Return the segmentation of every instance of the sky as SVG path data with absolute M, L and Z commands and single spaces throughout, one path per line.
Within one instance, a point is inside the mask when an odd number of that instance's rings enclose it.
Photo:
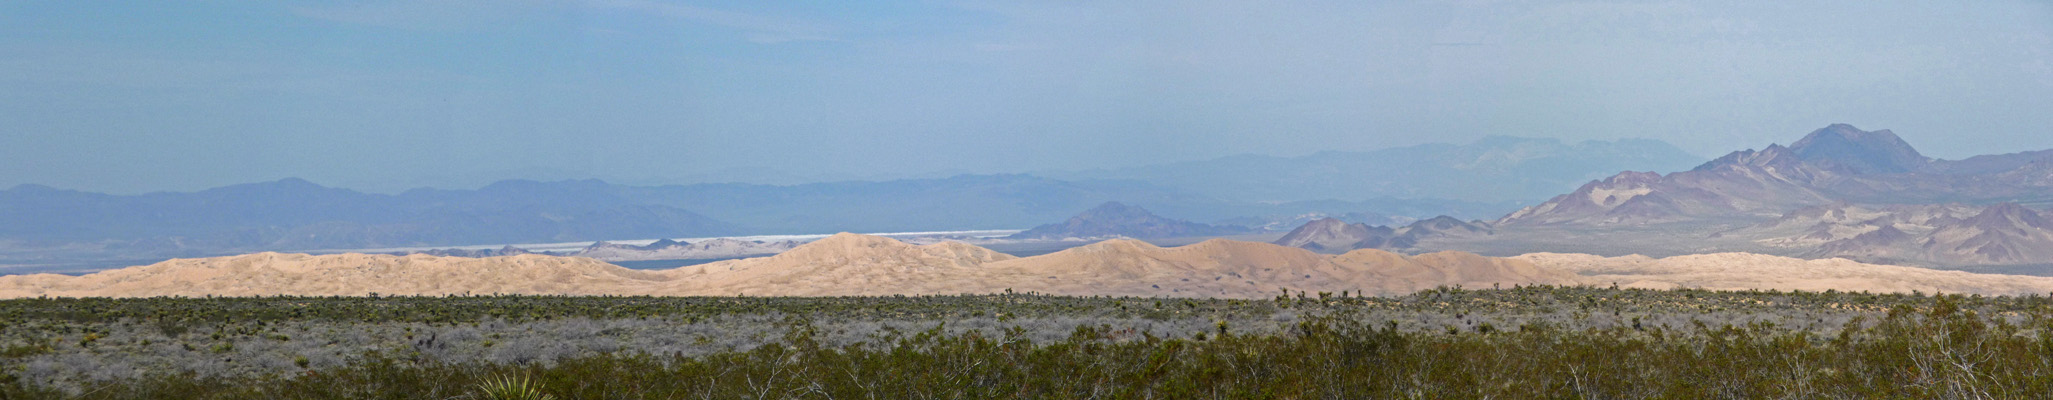
M 1119 167 L 1249 154 L 1292 156 L 1327 150 L 1357 151 L 1503 135 L 1583 140 L 1658 138 L 1705 157 L 1794 140 L 1831 122 L 1894 131 L 1929 155 L 1946 158 L 2053 148 L 2053 1 L 1566 1 L 855 1 L 469 0 L 322 2 L 282 1 L 0 1 L 0 188 L 27 183 L 114 193 L 180 191 L 289 177 L 379 193 L 423 186 L 465 189 L 501 179 L 595 178 L 641 184 L 737 180 L 774 183 Z

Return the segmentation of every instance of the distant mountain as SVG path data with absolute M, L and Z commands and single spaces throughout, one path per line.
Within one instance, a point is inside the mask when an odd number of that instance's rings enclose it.
M 1361 249 L 1376 249 L 1400 251 L 1417 250 L 1420 240 L 1432 238 L 1463 237 L 1494 234 L 1494 230 L 1487 223 L 1480 221 L 1463 221 L 1445 215 L 1425 220 L 1421 220 L 1400 228 L 1346 222 L 1331 218 L 1312 221 L 1294 230 L 1277 240 L 1274 244 L 1328 253 L 1339 253 Z
M 1234 226 L 1217 226 L 1160 217 L 1142 208 L 1115 202 L 1107 202 L 1068 219 L 1061 223 L 1043 225 L 1009 236 L 1012 239 L 1033 239 L 1056 240 L 1071 238 L 1090 238 L 1123 237 L 1140 239 L 1215 236 L 1249 233 L 1250 229 Z
M 1956 202 L 1972 204 L 2011 202 L 2053 202 L 2053 151 L 1975 157 L 1959 161 L 1936 160 L 1925 157 L 1888 130 L 1867 132 L 1842 123 L 1815 131 L 1790 146 L 1772 145 L 1765 149 L 1735 152 L 1690 170 L 1666 175 L 1644 172 L 1627 172 L 1589 183 L 1573 192 L 1500 218 L 1501 225 L 1541 224 L 1638 225 L 1710 219 L 1767 219 L 1801 207 L 1847 202 L 1871 204 L 1934 204 Z
M 1624 172 L 1498 219 L 1495 228 L 1527 241 L 1577 249 L 1599 249 L 1607 253 L 1676 254 L 1728 251 L 1758 251 L 1805 257 L 1842 257 L 1868 262 L 1939 266 L 2053 266 L 2053 226 L 2033 205 L 2053 205 L 2053 151 L 2037 151 L 1946 160 L 1927 158 L 1890 130 L 1864 131 L 1850 125 L 1835 124 L 1809 134 L 1790 145 L 1734 152 L 1687 171 L 1671 173 Z M 1535 245 L 1481 241 L 1433 243 L 1436 248 L 1534 249 Z M 2046 274 L 2043 267 L 2010 270 Z
M 1394 230 L 1386 226 L 1379 226 L 1362 223 L 1351 223 L 1335 218 L 1325 218 L 1308 222 L 1291 231 L 1273 243 L 1284 246 L 1302 248 L 1318 252 L 1340 253 L 1356 249 L 1359 243 L 1377 238 L 1386 238 L 1395 236 Z
M 1521 202 L 1529 204 L 1552 196 L 1576 184 L 1624 170 L 1681 170 L 1705 160 L 1657 140 L 1587 141 L 1571 144 L 1556 140 L 1492 136 L 1465 145 L 1431 144 L 1362 152 L 1331 151 L 1296 157 L 1245 155 L 1206 160 L 1121 169 L 1043 173 L 1055 178 L 1134 180 L 1226 200 L 1245 201 L 1288 201 L 1330 199 L 1360 199 L 1384 197 L 1454 199 L 1481 203 Z

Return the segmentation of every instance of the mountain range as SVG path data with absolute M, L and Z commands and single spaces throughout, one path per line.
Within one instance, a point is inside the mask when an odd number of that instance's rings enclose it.
M 1890 130 L 1864 131 L 1847 124 L 1835 124 L 1811 133 L 1789 146 L 1772 145 L 1764 149 L 1734 152 L 1686 171 L 1664 175 L 1650 172 L 1624 172 L 1506 216 L 1498 224 L 1570 224 L 1593 225 L 1642 224 L 1726 218 L 1772 218 L 1798 208 L 1844 202 L 1871 204 L 1935 204 L 1948 203 L 1991 204 L 2005 202 L 2053 204 L 2053 150 L 1979 156 L 1957 161 L 1926 158 Z
M 453 246 L 849 231 L 888 232 L 1020 228 L 1063 219 L 1073 212 L 1109 201 L 1143 205 L 1162 214 L 1227 227 L 1286 229 L 1311 215 L 1360 216 L 1390 223 L 1443 214 L 1470 218 L 1496 216 L 1544 197 L 1517 198 L 1520 191 L 1472 190 L 1476 179 L 1495 180 L 1505 187 L 1544 186 L 1577 181 L 1615 168 L 1652 168 L 1694 158 L 1657 141 L 1588 142 L 1570 145 L 1551 140 L 1496 137 L 1464 145 L 1430 145 L 1360 153 L 1333 152 L 1301 157 L 1238 157 L 1058 178 L 1027 175 L 965 175 L 946 178 L 814 183 L 793 185 L 717 184 L 634 186 L 587 180 L 541 182 L 509 179 L 476 189 L 416 189 L 394 194 L 365 193 L 294 179 L 236 185 L 200 191 L 113 195 L 27 184 L 0 191 L 0 266 L 57 265 L 81 261 L 157 259 L 271 251 Z M 1216 183 L 1201 186 L 1190 177 L 1217 175 Z

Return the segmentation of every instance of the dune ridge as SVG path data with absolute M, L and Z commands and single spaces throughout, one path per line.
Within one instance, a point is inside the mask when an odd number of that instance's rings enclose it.
M 1809 260 L 1739 253 L 1654 258 L 1542 253 L 1494 258 L 1460 252 L 1442 252 L 1410 256 L 1369 248 L 1332 256 L 1274 244 L 1216 239 L 1168 249 L 1130 238 L 1110 240 L 1024 259 L 960 242 L 914 245 L 883 237 L 842 233 L 772 256 L 725 261 L 661 270 L 633 270 L 587 258 L 526 255 L 481 258 L 352 254 L 320 255 L 268 253 L 171 261 L 77 276 L 43 274 L 0 276 L 0 298 L 309 295 L 318 296 L 495 294 L 714 296 L 864 296 L 1025 292 L 1066 295 L 1262 298 L 1289 291 L 1399 295 L 1440 286 L 1580 285 L 1667 288 L 1818 290 L 2008 294 L 2053 292 L 2053 278 L 1983 274 L 1859 263 L 1845 260 Z

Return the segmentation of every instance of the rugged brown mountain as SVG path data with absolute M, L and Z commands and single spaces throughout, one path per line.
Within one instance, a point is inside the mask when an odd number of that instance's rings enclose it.
M 1463 221 L 1449 216 L 1440 216 L 1431 219 L 1421 220 L 1400 228 L 1359 224 L 1350 224 L 1334 219 L 1315 220 L 1299 227 L 1273 243 L 1285 246 L 1302 248 L 1316 252 L 1337 253 L 1358 249 L 1415 250 L 1420 240 L 1431 238 L 1472 236 L 1493 234 L 1494 230 L 1487 223 L 1479 221 Z

